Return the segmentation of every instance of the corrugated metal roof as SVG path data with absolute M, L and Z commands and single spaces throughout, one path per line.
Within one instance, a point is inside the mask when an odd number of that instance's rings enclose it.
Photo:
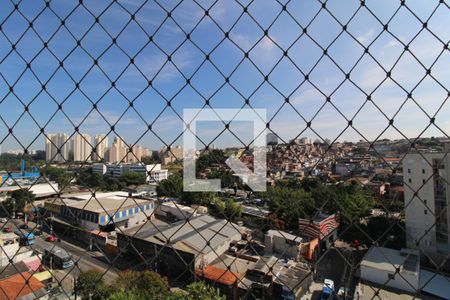
M 240 233 L 236 224 L 232 224 L 225 220 L 214 218 L 208 215 L 203 215 L 190 219 L 189 222 L 182 221 L 158 232 L 152 236 L 146 238 L 142 234 L 142 238 L 158 244 L 164 244 L 170 237 L 170 242 L 172 247 L 195 254 L 212 252 L 211 251 L 226 242 L 229 242 L 240 239 Z M 209 247 L 207 244 L 209 241 Z

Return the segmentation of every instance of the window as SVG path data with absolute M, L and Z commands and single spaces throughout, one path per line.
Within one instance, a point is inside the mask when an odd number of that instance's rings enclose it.
M 134 210 L 135 213 L 138 213 L 138 208 L 137 206 Z
M 422 174 L 425 174 L 425 169 L 422 169 Z
M 411 178 L 409 178 L 408 181 L 410 184 L 412 182 Z
M 388 274 L 388 279 L 390 280 L 394 280 L 395 278 L 395 274 L 389 273 Z
M 131 216 L 133 214 L 133 210 L 131 207 L 129 210 L 129 213 L 127 213 Z
M 126 216 L 126 210 L 122 211 L 122 218 L 125 218 Z
M 427 200 L 423 200 L 423 203 L 426 205 L 427 204 Z
M 424 210 L 424 214 L 427 215 L 427 210 Z
M 426 182 L 426 180 L 424 179 L 422 179 L 422 183 L 425 184 Z
M 114 217 L 116 219 L 120 218 L 119 212 L 117 212 Z
M 411 173 L 411 169 L 408 168 L 407 172 L 408 170 L 408 173 Z
M 100 224 L 104 224 L 105 222 L 105 216 L 101 216 L 100 219 Z

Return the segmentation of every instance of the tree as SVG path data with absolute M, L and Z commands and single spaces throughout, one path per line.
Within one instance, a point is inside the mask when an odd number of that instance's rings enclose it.
M 217 193 L 211 192 L 183 192 L 183 181 L 181 176 L 177 174 L 173 174 L 166 179 L 160 182 L 156 189 L 157 195 L 160 197 L 169 197 L 178 199 L 182 201 L 186 205 L 198 204 L 201 205 L 207 205 L 213 200 Z
M 274 187 L 269 187 L 265 193 L 260 193 L 260 197 L 268 203 L 271 211 L 276 214 L 279 218 L 285 222 L 286 228 L 293 230 L 298 229 L 298 217 L 307 217 L 316 212 L 315 203 L 311 192 L 307 192 L 300 188 L 295 189 L 287 187 L 282 187 L 276 186 Z
M 232 199 L 230 198 L 225 201 L 225 215 L 227 218 L 228 219 L 233 220 L 241 217 L 242 213 L 242 207 Z
M 197 173 L 201 173 L 205 171 L 205 170 L 215 164 L 224 165 L 227 158 L 223 150 L 218 149 L 214 149 L 212 150 L 206 151 L 202 153 L 196 161 L 196 171 Z
M 223 201 L 220 199 L 216 198 L 211 201 L 211 202 L 209 206 L 209 210 L 212 215 L 219 218 L 226 218 L 229 220 L 234 220 L 240 218 L 242 214 L 242 207 L 232 199 L 230 198 Z
M 126 294 L 136 296 L 136 299 L 167 299 L 170 294 L 168 282 L 157 273 L 152 271 L 145 271 L 141 272 L 135 271 L 126 271 L 120 273 L 113 285 L 115 291 L 112 295 L 116 297 L 121 294 Z M 114 298 L 118 300 L 123 298 Z M 124 298 L 127 299 L 134 299 L 132 298 Z
M 146 182 L 146 176 L 142 174 L 134 172 L 128 172 L 120 176 L 120 180 L 125 186 L 129 186 L 133 185 L 137 186 L 138 185 L 145 184 Z
M 160 182 L 156 189 L 157 195 L 161 197 L 163 196 L 167 197 L 176 198 L 180 199 L 182 194 L 183 188 L 183 184 L 181 176 L 177 174 L 173 174 L 166 179 L 161 181 Z
M 54 181 L 60 186 L 60 188 L 66 187 L 71 181 L 73 179 L 73 175 L 65 170 L 65 169 L 47 166 L 43 171 L 44 174 L 49 180 Z
M 196 300 L 200 299 L 205 300 L 225 300 L 226 298 L 225 296 L 221 295 L 218 289 L 208 285 L 201 281 L 197 281 L 199 282 L 194 282 L 190 284 L 186 287 L 186 293 L 176 295 L 175 299 L 186 300 Z
M 140 158 L 142 159 L 140 160 L 143 164 L 147 165 L 156 164 L 160 163 L 160 161 L 150 156 L 145 156 Z
M 97 271 L 93 270 L 88 270 L 90 271 L 83 272 L 78 276 L 76 284 L 76 292 L 80 295 L 82 299 L 99 300 L 107 298 L 109 294 L 109 288 L 104 282 L 102 278 L 103 274 Z
M 10 198 L 6 200 L 3 204 L 5 208 L 9 213 L 13 212 L 13 210 L 17 211 L 24 212 L 27 206 L 33 203 L 35 199 L 35 196 L 33 192 L 31 192 L 27 189 L 18 189 L 20 190 L 13 191 Z

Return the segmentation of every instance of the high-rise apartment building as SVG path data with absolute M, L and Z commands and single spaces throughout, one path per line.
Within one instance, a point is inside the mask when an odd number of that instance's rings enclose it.
M 85 134 L 76 133 L 73 138 L 73 145 L 72 152 L 73 150 L 74 161 L 84 162 L 85 161 L 90 161 L 91 159 L 92 147 L 92 143 L 91 138 L 89 135 Z
M 118 137 L 115 137 L 112 145 L 109 149 L 108 154 L 108 161 L 111 162 L 126 162 L 127 149 L 126 148 L 124 141 Z
M 93 154 L 93 160 L 98 161 L 104 160 L 105 158 L 105 154 L 108 148 L 108 137 L 103 134 L 99 134 L 95 136 L 94 141 L 94 146 L 96 150 L 96 152 L 97 153 Z
M 68 135 L 64 133 L 57 133 L 55 134 L 47 134 L 45 139 L 46 157 L 46 161 L 57 162 L 66 162 L 68 159 L 69 150 Z
M 446 259 L 450 249 L 449 237 L 450 225 L 449 205 L 450 201 L 450 156 L 446 154 L 450 149 L 450 143 L 446 142 L 443 152 L 413 153 L 407 154 L 403 160 L 403 166 L 405 194 L 405 210 L 406 238 L 408 247 L 414 247 L 418 245 L 435 263 L 440 264 Z M 447 267 L 450 267 L 450 261 L 447 260 Z
M 53 159 L 52 146 L 53 146 L 51 141 L 54 134 L 47 134 L 45 138 L 45 145 L 46 161 L 51 161 Z

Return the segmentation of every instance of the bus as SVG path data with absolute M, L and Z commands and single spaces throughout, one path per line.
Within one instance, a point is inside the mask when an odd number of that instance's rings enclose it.
M 71 268 L 74 264 L 74 262 L 70 254 L 65 250 L 61 248 L 51 245 L 50 245 L 43 249 L 44 250 L 43 257 L 42 261 L 48 266 L 51 268 L 55 268 L 64 269 Z

